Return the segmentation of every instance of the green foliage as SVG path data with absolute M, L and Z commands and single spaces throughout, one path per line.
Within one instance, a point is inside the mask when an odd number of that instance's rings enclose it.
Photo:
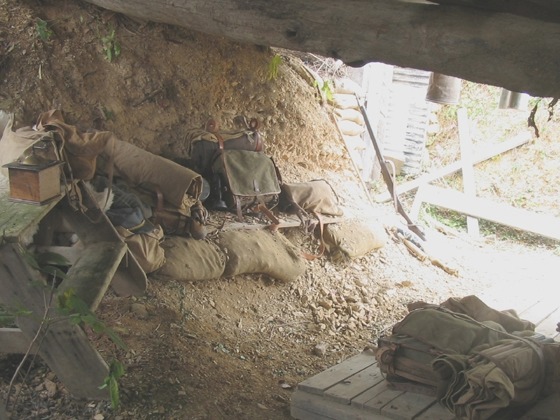
M 279 67 L 282 62 L 282 58 L 279 54 L 275 54 L 275 55 L 271 60 L 269 63 L 268 68 L 268 80 L 274 80 L 278 77 L 278 73 Z
M 35 24 L 35 28 L 37 33 L 37 36 L 43 41 L 48 41 L 53 34 L 52 30 L 49 28 L 47 22 L 39 18 L 38 18 Z
M 456 212 L 439 208 L 431 205 L 426 205 L 426 213 L 428 214 L 436 220 L 442 223 L 459 231 L 466 231 L 467 225 L 466 216 Z
M 331 103 L 334 99 L 334 93 L 333 82 L 330 80 L 325 80 L 320 88 L 321 90 L 325 95 L 326 99 Z M 319 85 L 318 81 L 315 81 L 315 86 Z
M 126 349 L 126 345 L 122 340 L 112 329 L 108 327 L 100 320 L 99 320 L 84 301 L 76 295 L 74 289 L 70 288 L 58 296 L 58 311 L 69 318 L 70 322 L 77 325 L 88 325 L 96 334 L 103 334 L 110 338 L 113 342 L 116 345 L 122 349 Z
M 125 374 L 125 370 L 123 364 L 116 360 L 113 360 L 110 365 L 109 372 L 108 376 L 105 379 L 103 384 L 99 387 L 100 389 L 109 388 L 109 390 L 111 401 L 111 405 L 113 409 L 117 409 L 120 404 L 119 389 L 118 380 Z
M 109 34 L 101 38 L 103 49 L 105 56 L 110 63 L 119 56 L 121 52 L 121 48 L 120 44 L 116 38 L 116 34 L 114 29 L 112 29 Z

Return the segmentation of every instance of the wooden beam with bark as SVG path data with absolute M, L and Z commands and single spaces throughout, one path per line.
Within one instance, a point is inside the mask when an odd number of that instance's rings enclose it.
M 432 71 L 480 83 L 504 87 L 509 90 L 544 97 L 560 97 L 560 33 L 558 1 L 532 0 L 536 6 L 549 4 L 546 21 L 536 18 L 522 7 L 521 12 L 530 16 L 510 14 L 507 3 L 501 2 L 500 12 L 471 7 L 482 3 L 477 1 L 455 1 L 462 4 L 445 5 L 391 0 L 316 0 L 271 2 L 266 0 L 87 0 L 95 5 L 136 18 L 175 25 L 210 34 L 226 37 L 241 42 L 314 53 L 343 60 L 346 64 L 357 66 L 370 62 L 378 62 Z

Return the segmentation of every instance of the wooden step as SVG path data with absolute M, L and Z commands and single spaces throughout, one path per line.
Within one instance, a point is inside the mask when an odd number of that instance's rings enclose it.
M 58 288 L 58 294 L 60 295 L 70 289 L 74 290 L 75 295 L 82 299 L 93 312 L 97 308 L 122 260 L 127 250 L 126 244 L 122 242 L 97 242 L 86 246 L 82 253 L 75 263 L 68 271 L 67 276 Z

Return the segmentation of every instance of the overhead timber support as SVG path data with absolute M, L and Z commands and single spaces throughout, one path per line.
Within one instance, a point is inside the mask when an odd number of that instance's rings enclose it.
M 206 33 L 226 37 L 241 42 L 314 53 L 339 59 L 350 65 L 357 66 L 370 62 L 378 62 L 432 71 L 480 83 L 500 86 L 512 91 L 523 92 L 542 97 L 560 97 L 560 23 L 560 9 L 558 0 L 530 2 L 531 7 L 521 7 L 525 2 L 511 2 L 511 11 L 507 2 L 451 1 L 441 1 L 437 4 L 414 0 L 409 1 L 389 0 L 288 0 L 277 2 L 261 0 L 86 0 L 95 5 L 136 18 L 179 26 Z

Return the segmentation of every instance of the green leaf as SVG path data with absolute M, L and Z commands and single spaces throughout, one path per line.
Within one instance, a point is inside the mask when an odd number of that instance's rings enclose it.
M 111 402 L 111 407 L 115 410 L 117 409 L 120 403 L 119 392 L 119 388 L 117 380 L 113 377 L 110 378 L 109 387 Z
M 110 328 L 106 327 L 104 331 L 105 334 L 110 338 L 112 342 L 120 348 L 124 350 L 128 350 L 126 345 L 118 335 Z
M 37 33 L 38 37 L 43 41 L 47 41 L 53 34 L 52 30 L 49 28 L 47 22 L 39 18 L 36 22 L 35 26 Z

